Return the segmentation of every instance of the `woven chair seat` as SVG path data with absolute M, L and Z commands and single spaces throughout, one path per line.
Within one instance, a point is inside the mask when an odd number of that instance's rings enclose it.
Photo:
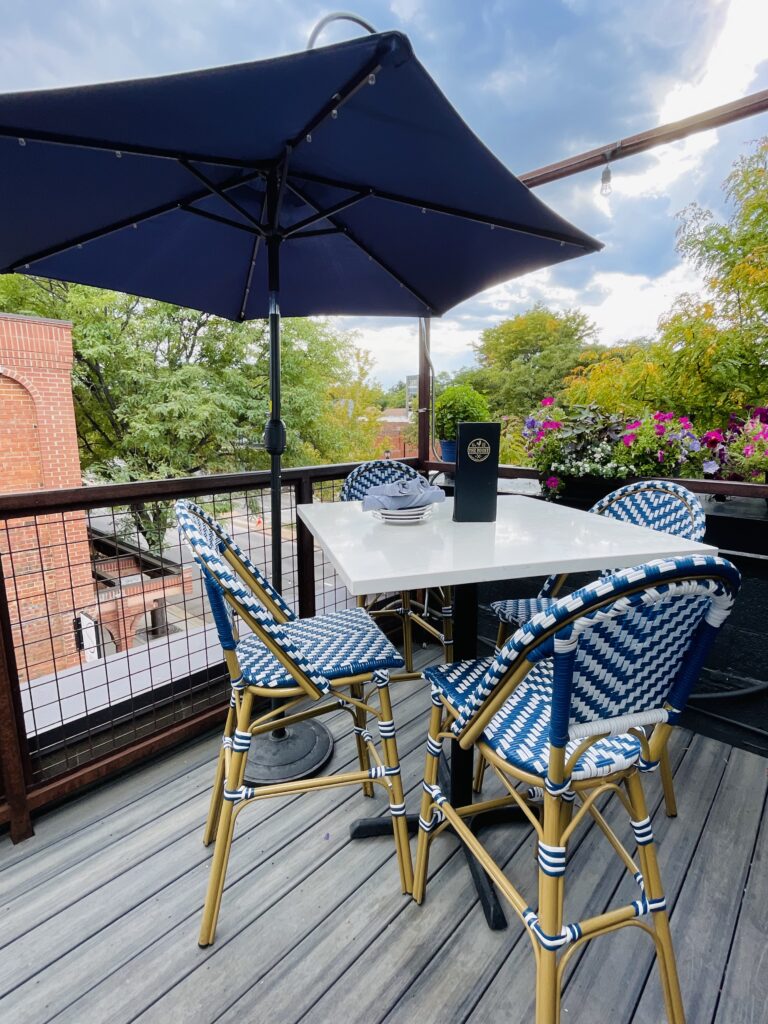
M 296 649 L 312 660 L 316 670 L 329 680 L 385 669 L 399 669 L 404 665 L 403 659 L 370 617 L 361 607 L 338 611 L 313 618 L 295 619 L 283 625 L 283 629 Z M 295 687 L 297 682 L 258 638 L 250 634 L 241 639 L 237 646 L 237 654 L 245 682 L 250 685 L 277 689 Z
M 538 597 L 513 599 L 492 602 L 491 607 L 501 621 L 514 625 L 518 625 L 527 621 L 539 612 L 548 610 L 558 598 Z
M 471 719 L 475 712 L 485 701 L 488 695 L 487 689 L 483 685 L 485 675 L 494 661 L 494 657 L 488 657 L 426 668 L 424 673 L 433 690 L 439 692 L 459 715 L 462 721 Z M 530 671 L 526 681 L 532 690 L 539 689 L 548 696 L 551 692 L 551 677 L 548 670 L 542 671 L 542 664 L 536 664 Z
M 516 768 L 542 778 L 546 776 L 549 757 L 549 736 L 553 661 L 546 658 L 536 664 L 485 729 L 483 737 L 496 754 Z M 483 703 L 485 698 L 480 685 L 484 674 L 493 662 L 493 657 L 429 668 L 425 674 L 433 686 L 462 717 Z M 598 777 L 628 768 L 638 760 L 641 752 L 640 742 L 634 736 L 628 734 L 600 739 L 580 757 L 572 773 L 574 781 Z M 566 758 L 574 751 L 580 740 L 573 740 L 566 746 Z

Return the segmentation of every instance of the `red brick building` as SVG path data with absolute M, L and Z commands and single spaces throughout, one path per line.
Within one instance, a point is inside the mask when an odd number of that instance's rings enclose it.
M 387 408 L 382 411 L 378 421 L 378 432 L 376 440 L 376 457 L 390 457 L 394 459 L 417 455 L 417 445 L 415 439 L 409 437 L 410 419 L 407 408 Z
M 0 314 L 0 493 L 80 486 L 82 482 L 71 383 L 73 353 L 70 323 Z M 94 588 L 85 514 L 73 513 L 8 520 L 0 523 L 0 549 L 20 678 L 31 679 L 80 662 L 73 620 L 77 610 L 94 603 Z

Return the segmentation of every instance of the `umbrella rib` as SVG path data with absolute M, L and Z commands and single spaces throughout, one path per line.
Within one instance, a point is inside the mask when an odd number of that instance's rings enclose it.
M 402 287 L 406 289 L 412 295 L 427 309 L 430 315 L 436 314 L 436 308 L 431 302 L 395 270 L 391 267 L 366 245 L 358 239 L 348 227 L 336 220 L 333 216 L 325 218 L 343 233 L 363 252 Z M 288 188 L 304 202 L 319 212 L 317 205 L 299 188 L 295 184 L 288 182 Z
M 217 185 L 185 159 L 179 159 L 179 164 L 207 187 L 210 193 L 216 195 L 220 198 L 228 205 L 248 221 L 262 238 L 265 234 L 264 230 L 258 220 L 251 215 L 249 211 L 230 196 L 219 186 Z
M 576 246 L 587 251 L 593 251 L 603 247 L 598 243 L 589 244 L 582 239 L 570 234 L 527 226 L 518 222 L 510 221 L 422 199 L 409 197 L 374 187 L 370 187 L 369 192 L 372 197 L 395 203 L 483 224 L 493 227 Z M 340 181 L 304 171 L 294 171 L 293 175 L 301 180 L 352 191 L 360 191 L 364 187 L 359 184 Z
M 103 152 L 161 159 L 177 162 L 182 159 L 191 160 L 209 165 L 248 170 L 259 170 L 260 176 L 267 172 L 268 164 L 260 167 L 257 162 L 211 155 L 203 153 L 181 152 L 153 146 L 140 146 L 126 142 L 102 140 L 63 133 L 38 131 L 10 126 L 0 126 L 0 137 L 13 138 L 42 143 Z
M 244 321 L 246 309 L 251 287 L 254 271 L 261 242 L 263 236 L 257 234 L 254 240 L 248 271 L 246 278 L 244 290 L 239 317 L 240 321 Z M 260 217 L 263 220 L 266 209 L 266 192 L 265 190 Z
M 230 227 L 246 232 L 260 238 L 258 231 L 253 227 L 191 205 L 184 204 L 180 207 L 184 211 L 224 225 Z
M 327 228 L 305 231 L 292 236 L 290 240 L 294 241 L 300 239 L 317 237 L 321 236 L 343 234 L 345 230 L 341 227 L 331 227 Z
M 283 231 L 282 236 L 285 239 L 290 238 L 303 229 L 323 220 L 336 213 L 355 205 L 369 195 L 369 191 L 364 191 L 352 196 L 316 213 L 293 225 Z
M 68 251 L 80 245 L 106 237 L 127 227 L 140 224 L 177 209 L 187 207 L 191 204 L 207 197 L 210 193 L 199 191 L 183 198 L 167 202 L 142 213 L 131 216 L 81 235 L 60 244 L 23 257 L 8 266 L 5 271 L 15 272 L 34 263 Z M 226 180 L 220 187 L 224 189 L 237 187 L 263 175 L 259 170 L 246 175 L 239 174 L 232 179 Z
M 340 90 L 336 92 L 288 143 L 288 147 L 292 149 L 305 142 L 311 143 L 311 134 L 319 125 L 351 99 L 362 87 L 370 82 L 371 75 L 375 76 L 381 69 L 381 53 L 377 52 L 375 56 L 364 65 Z

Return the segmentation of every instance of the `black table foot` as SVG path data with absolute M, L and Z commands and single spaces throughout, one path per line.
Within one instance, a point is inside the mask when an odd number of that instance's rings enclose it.
M 386 836 L 392 837 L 393 832 L 392 819 L 388 814 L 376 817 L 357 819 L 350 826 L 350 839 L 358 839 Z M 408 814 L 406 820 L 409 835 L 417 835 L 419 819 L 418 815 Z

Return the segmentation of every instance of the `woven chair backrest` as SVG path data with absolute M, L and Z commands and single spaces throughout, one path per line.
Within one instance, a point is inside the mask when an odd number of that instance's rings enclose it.
M 715 635 L 729 613 L 740 585 L 739 571 L 726 560 L 712 556 L 686 556 L 655 561 L 602 578 L 554 602 L 550 608 L 533 616 L 508 640 L 489 667 L 474 703 L 452 727 L 457 734 L 477 715 L 488 696 L 525 661 L 535 663 L 546 658 L 554 658 L 554 680 L 552 688 L 552 731 L 562 741 L 571 725 L 654 712 L 668 704 L 674 709 L 669 720 L 682 710 Z
M 363 463 L 352 470 L 343 483 L 340 494 L 340 501 L 362 500 L 373 486 L 389 483 L 404 479 L 412 479 L 419 476 L 418 472 L 409 465 L 393 460 L 377 460 Z
M 284 628 L 264 606 L 222 555 L 220 534 L 196 513 L 189 510 L 187 501 L 177 501 L 175 509 L 180 535 L 187 544 L 201 568 L 212 613 L 222 647 L 226 650 L 236 650 L 237 642 L 229 612 L 234 610 L 270 650 L 301 687 L 314 697 L 319 697 L 330 689 L 328 680 L 316 669 L 310 656 L 294 644 Z
M 181 504 L 187 511 L 201 519 L 215 534 L 218 550 L 255 593 L 258 599 L 262 603 L 278 622 L 295 620 L 296 614 L 280 593 L 272 585 L 264 574 L 252 561 L 220 523 L 202 507 L 189 500 L 182 500 Z
M 695 541 L 702 541 L 706 528 L 706 517 L 700 502 L 694 494 L 681 485 L 666 480 L 642 480 L 617 489 L 598 501 L 589 511 L 605 517 L 671 534 Z M 538 596 L 544 597 L 550 595 L 558 576 L 548 577 Z

